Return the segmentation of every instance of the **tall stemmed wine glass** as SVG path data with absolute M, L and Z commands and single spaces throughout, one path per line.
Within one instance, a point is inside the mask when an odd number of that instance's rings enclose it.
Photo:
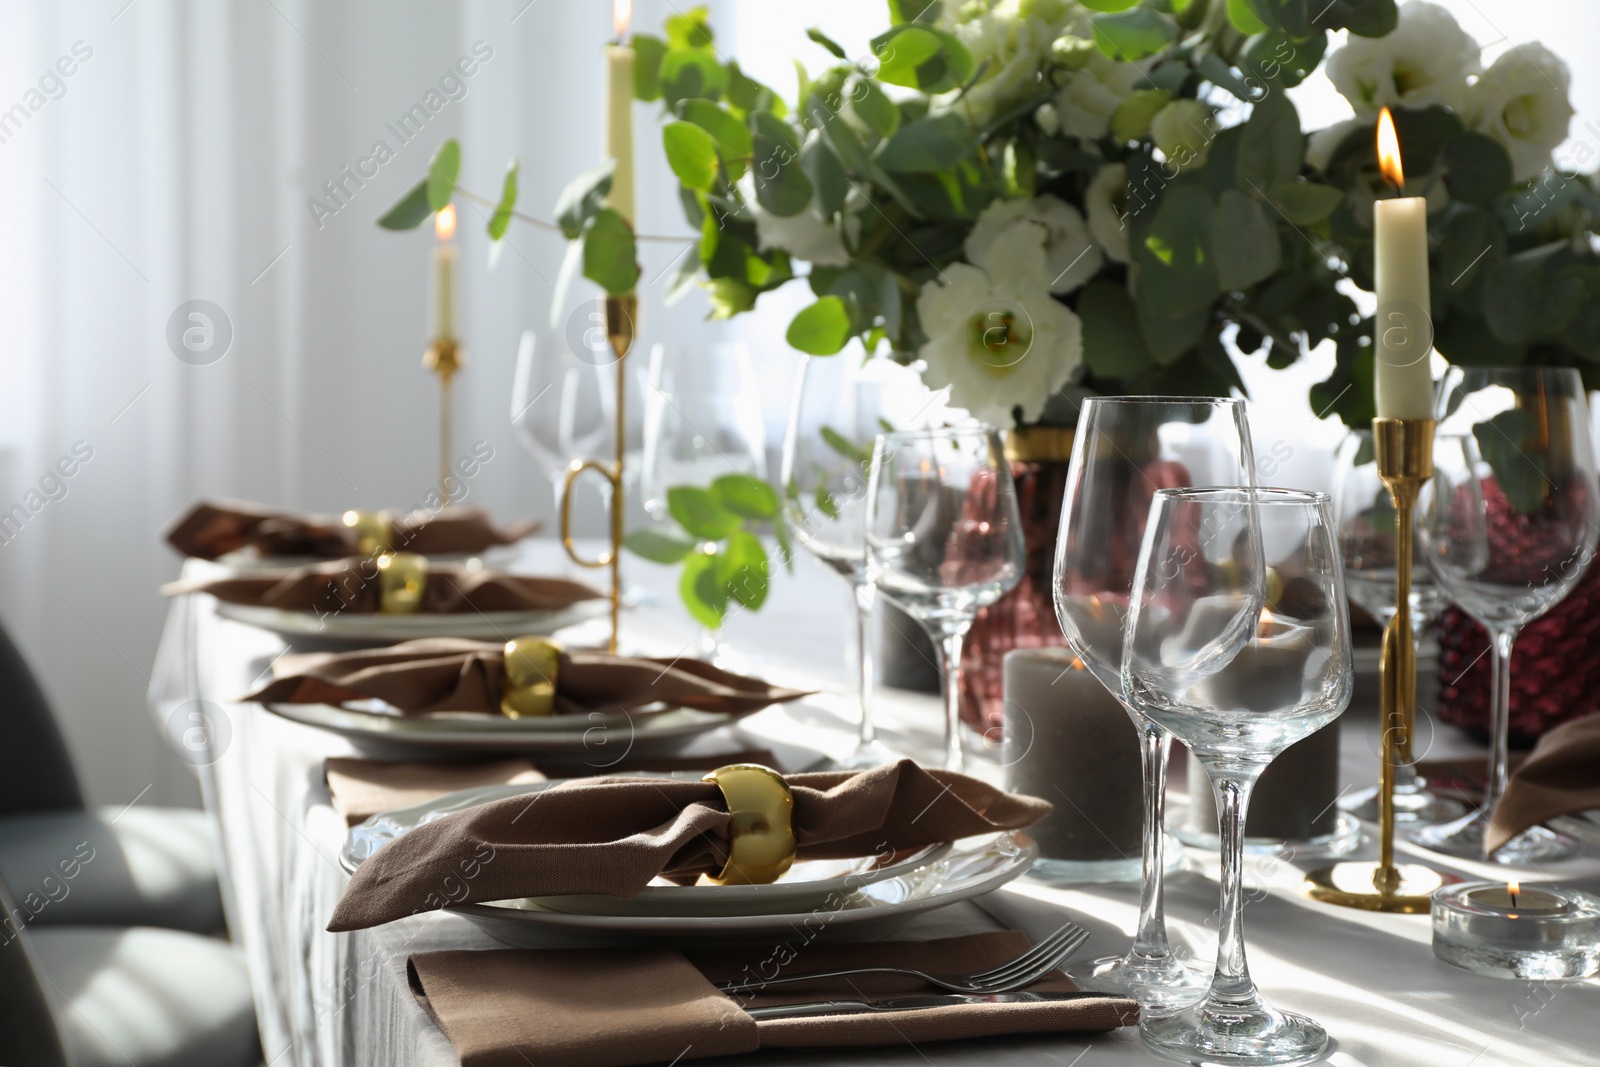
M 993 603 L 1019 583 L 1026 558 L 1014 483 L 997 434 L 991 427 L 978 427 L 885 433 L 876 438 L 868 487 L 865 536 L 867 581 L 923 625 L 941 652 L 945 713 L 945 767 L 959 771 L 964 761 L 959 709 L 961 644 L 979 609 Z
M 1198 1064 L 1297 1064 L 1316 1060 L 1327 1050 L 1327 1032 L 1309 1018 L 1275 1009 L 1262 998 L 1248 972 L 1243 929 L 1243 844 L 1250 792 L 1261 772 L 1285 749 L 1332 722 L 1348 705 L 1353 682 L 1348 613 L 1329 495 L 1286 489 L 1208 488 L 1157 491 L 1138 562 L 1126 625 L 1122 671 L 1124 700 L 1185 743 L 1205 766 L 1216 798 L 1222 843 L 1219 941 L 1215 971 L 1207 995 L 1195 1005 L 1144 1011 L 1139 1025 L 1145 1043 L 1165 1055 Z
M 1123 624 L 1152 494 L 1158 489 L 1204 484 L 1255 484 L 1254 459 L 1243 400 L 1224 398 L 1094 397 L 1085 401 L 1079 415 L 1057 544 L 1053 584 L 1057 616 L 1073 652 L 1105 687 L 1120 698 Z M 1164 728 L 1129 707 L 1143 745 L 1145 818 L 1143 848 L 1144 883 L 1135 940 L 1126 956 L 1101 958 L 1071 972 L 1081 985 L 1131 995 L 1150 1005 L 1194 1000 L 1206 988 L 1207 970 L 1171 953 L 1163 917 L 1165 855 L 1164 798 L 1171 738 Z
M 601 369 L 576 357 L 567 349 L 538 344 L 533 330 L 527 330 L 521 336 L 512 385 L 510 417 L 519 440 L 541 468 L 552 485 L 555 507 L 559 511 L 568 466 L 573 460 L 595 455 L 607 436 L 601 390 Z
M 1490 759 L 1482 807 L 1457 821 L 1416 829 L 1407 836 L 1420 845 L 1454 855 L 1482 857 L 1489 816 L 1506 788 L 1511 654 L 1519 630 L 1563 600 L 1574 588 L 1592 559 L 1600 531 L 1600 493 L 1583 383 L 1574 368 L 1530 367 L 1452 367 L 1441 383 L 1434 412 L 1439 421 L 1432 500 L 1423 497 L 1419 527 L 1426 560 L 1448 596 L 1488 631 L 1493 680 Z M 1576 841 L 1540 826 L 1515 837 L 1487 859 L 1510 864 L 1529 864 L 1566 857 L 1576 850 Z
M 1383 626 L 1396 614 L 1395 510 L 1390 496 L 1378 473 L 1374 441 L 1370 429 L 1352 429 L 1339 448 L 1332 491 L 1346 585 L 1350 598 Z M 1460 814 L 1460 804 L 1433 797 L 1415 767 L 1413 746 L 1416 730 L 1412 725 L 1400 755 L 1408 758 L 1396 768 L 1393 796 L 1396 822 L 1417 824 L 1437 822 Z M 1413 569 L 1409 610 L 1414 640 L 1419 646 L 1448 599 L 1425 565 Z M 1348 797 L 1348 809 L 1361 818 L 1375 822 L 1379 819 L 1377 789 Z
M 856 669 L 860 720 L 857 746 L 844 765 L 855 768 L 878 766 L 896 758 L 877 738 L 871 714 L 873 683 L 871 628 L 876 592 L 867 577 L 864 529 L 868 479 L 874 440 L 886 429 L 912 429 L 928 409 L 931 396 L 912 369 L 885 359 L 856 359 L 809 358 L 798 368 L 783 448 L 780 478 L 783 518 L 791 539 L 844 578 L 851 586 L 856 606 Z

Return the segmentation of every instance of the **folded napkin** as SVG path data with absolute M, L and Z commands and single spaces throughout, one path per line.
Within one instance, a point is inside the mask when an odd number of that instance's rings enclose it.
M 377 813 L 411 807 L 446 794 L 482 786 L 535 783 L 546 780 L 546 775 L 525 758 L 442 762 L 424 761 L 390 762 L 349 757 L 330 757 L 324 761 L 324 772 L 333 808 L 346 818 L 348 825 L 359 824 Z M 644 756 L 624 759 L 603 771 L 608 774 L 629 771 L 707 771 L 730 763 L 755 763 L 776 767 L 777 759 L 769 749 L 750 749 L 731 752 L 690 756 Z
M 919 1045 L 950 1040 L 1032 1033 L 1099 1033 L 1137 1022 L 1137 1003 L 1116 997 L 1024 1004 L 983 1004 L 943 1007 L 881 1015 L 841 1015 L 755 1021 L 742 1007 L 828 999 L 880 999 L 935 991 L 912 979 L 873 975 L 783 987 L 750 997 L 720 993 L 712 984 L 773 964 L 773 949 L 687 954 L 671 948 L 645 949 L 448 951 L 414 955 L 407 966 L 412 990 L 454 1045 L 463 1067 L 619 1067 L 752 1052 L 760 1048 L 820 1048 Z M 1028 937 L 1012 930 L 930 941 L 838 945 L 806 944 L 783 971 L 815 970 L 872 965 L 906 966 L 931 972 L 967 972 L 1000 965 L 1029 948 Z M 1076 986 L 1058 971 L 1029 987 L 1032 992 L 1072 992 Z
M 370 559 L 351 558 L 297 568 L 285 573 L 260 572 L 173 582 L 162 588 L 163 594 L 206 593 L 231 603 L 329 614 L 346 613 L 374 613 L 380 610 L 380 580 L 376 564 Z M 422 614 L 563 610 L 579 602 L 604 597 L 603 593 L 585 584 L 567 579 L 517 575 L 479 566 L 434 563 L 428 568 L 427 581 L 420 608 Z
M 669 779 L 611 777 L 574 781 L 534 794 L 483 804 L 421 825 L 377 852 L 357 869 L 327 927 L 336 932 L 374 926 L 441 905 L 435 890 L 439 877 L 467 856 L 490 856 L 457 903 L 575 894 L 604 894 L 631 899 L 659 874 L 681 882 L 721 870 L 727 860 L 729 816 L 716 784 Z M 908 759 L 869 771 L 805 773 L 785 776 L 793 794 L 793 824 L 801 859 L 869 856 L 1030 825 L 1052 810 L 1048 801 L 1008 793 L 956 772 L 922 769 Z
M 427 638 L 382 648 L 336 653 L 312 653 L 281 657 L 273 666 L 274 680 L 242 699 L 261 703 L 334 703 L 380 698 L 407 715 L 449 711 L 500 714 L 504 645 L 456 638 Z M 572 649 L 562 652 L 556 678 L 555 714 L 629 712 L 655 703 L 739 715 L 809 695 L 804 691 L 778 687 L 688 658 L 661 659 L 627 657 L 590 649 Z
M 1563 724 L 1542 737 L 1534 749 L 1510 776 L 1507 788 L 1493 812 L 1485 840 L 1487 851 L 1493 852 L 1525 830 L 1556 816 L 1600 808 L 1600 715 L 1593 715 Z
M 265 556 L 308 556 L 337 558 L 356 554 L 358 538 L 354 529 L 344 526 L 341 517 L 295 512 L 230 501 L 201 501 L 176 522 L 167 535 L 167 542 L 184 555 L 211 560 L 248 546 Z M 514 543 L 536 532 L 541 524 L 535 520 L 522 520 L 503 528 L 495 526 L 486 511 L 476 508 L 447 508 L 439 510 L 422 510 L 394 518 L 393 550 L 435 555 L 480 552 L 495 546 Z

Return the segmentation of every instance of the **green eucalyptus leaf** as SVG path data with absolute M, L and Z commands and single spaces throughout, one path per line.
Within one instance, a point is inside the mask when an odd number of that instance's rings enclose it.
M 1442 155 L 1445 168 L 1444 181 L 1454 199 L 1468 204 L 1489 205 L 1512 185 L 1513 169 L 1509 155 L 1499 142 L 1484 134 L 1469 131 L 1456 136 L 1445 144 Z
M 1247 41 L 1239 57 L 1238 65 L 1249 75 L 1288 88 L 1298 85 L 1318 68 L 1327 49 L 1328 33 L 1320 28 L 1306 37 L 1293 37 L 1278 29 L 1271 29 L 1266 32 L 1257 34 Z
M 1269 28 L 1253 8 L 1250 0 L 1227 0 L 1227 12 L 1230 21 L 1238 31 L 1247 35 L 1261 33 Z
M 839 296 L 829 295 L 820 298 L 795 316 L 786 333 L 786 340 L 795 349 L 813 356 L 829 356 L 839 352 L 853 333 L 853 326 L 845 302 Z
M 759 610 L 766 600 L 770 581 L 770 563 L 764 547 L 758 537 L 748 532 L 740 531 L 729 538 L 721 566 L 721 577 L 729 598 L 749 610 Z
M 1507 254 L 1509 243 L 1505 231 L 1496 217 L 1487 209 L 1463 207 L 1453 211 L 1445 225 L 1440 244 L 1433 288 L 1453 293 L 1469 294 L 1484 271 L 1485 265 L 1499 261 Z
M 386 229 L 399 231 L 415 229 L 434 212 L 428 201 L 428 183 L 426 178 L 421 180 L 391 207 L 378 221 L 378 225 Z
M 605 207 L 596 213 L 583 235 L 583 275 L 615 296 L 634 291 L 639 275 L 635 239 L 631 228 L 616 210 Z
M 1272 201 L 1288 220 L 1296 226 L 1310 226 L 1323 221 L 1343 202 L 1345 193 L 1341 190 L 1322 183 L 1306 181 L 1293 181 L 1282 184 L 1270 192 Z
M 1215 53 L 1207 51 L 1195 61 L 1195 69 L 1207 80 L 1227 91 L 1239 100 L 1249 102 L 1253 97 L 1250 89 L 1228 63 Z
M 826 138 L 810 138 L 803 147 L 800 154 L 802 168 L 810 180 L 816 193 L 818 206 L 824 216 L 831 217 L 841 209 L 850 190 L 850 181 L 837 155 Z
M 675 13 L 666 19 L 667 42 L 674 48 L 694 49 L 710 47 L 714 42 L 714 36 L 709 24 L 709 11 L 705 5 L 697 5 L 684 12 L 674 9 Z
M 701 541 L 715 542 L 723 540 L 742 526 L 740 517 L 726 509 L 710 489 L 692 486 L 675 486 L 668 489 L 667 496 L 668 511 L 689 535 Z
M 680 121 L 667 124 L 662 132 L 666 158 L 675 175 L 684 186 L 707 192 L 716 179 L 718 172 L 718 158 L 716 141 L 704 128 L 691 122 Z
M 1077 309 L 1082 325 L 1084 363 L 1096 378 L 1129 378 L 1147 371 L 1153 364 L 1139 326 L 1139 316 L 1123 284 L 1107 278 L 1098 278 L 1085 287 L 1078 300 Z
M 1178 26 L 1174 20 L 1148 7 L 1136 7 L 1125 11 L 1095 15 L 1091 18 L 1095 44 L 1107 57 L 1128 61 L 1138 60 L 1161 51 L 1178 36 Z
M 786 106 L 783 100 L 770 88 L 744 74 L 736 60 L 730 60 L 726 66 L 727 84 L 726 93 L 729 104 L 737 111 L 744 115 L 757 110 L 769 111 L 782 118 L 786 113 Z
M 813 187 L 800 161 L 798 139 L 792 127 L 771 113 L 758 111 L 750 115 L 753 128 L 752 169 L 757 198 L 762 207 L 779 216 L 792 216 L 805 209 L 812 197 Z
M 431 209 L 436 212 L 447 205 L 453 197 L 460 168 L 460 147 L 458 141 L 452 138 L 441 144 L 430 163 L 427 180 L 427 200 Z
M 725 618 L 727 605 L 727 589 L 722 579 L 722 560 L 716 553 L 696 552 L 685 561 L 679 584 L 680 598 L 693 618 L 711 630 L 719 630 Z
M 507 169 L 503 182 L 501 197 L 488 224 L 487 232 L 491 240 L 498 241 L 504 237 L 509 227 L 518 196 L 518 181 L 520 165 L 517 160 L 512 160 Z
M 875 161 L 887 170 L 909 172 L 935 172 L 950 168 L 976 151 L 977 143 L 970 125 L 957 113 L 948 112 L 907 123 L 886 141 Z
M 697 98 L 717 100 L 727 85 L 728 73 L 712 49 L 675 47 L 666 52 L 661 62 L 660 77 L 662 96 L 669 107 L 675 107 L 681 100 Z
M 677 536 L 652 525 L 632 532 L 624 539 L 624 547 L 636 555 L 656 563 L 669 565 L 683 561 L 696 547 L 696 543 Z
M 1296 110 L 1284 93 L 1273 93 L 1257 104 L 1250 118 L 1243 127 L 1239 146 L 1237 168 L 1239 189 L 1259 197 L 1266 197 L 1270 191 L 1298 177 L 1302 166 L 1304 140 Z
M 657 37 L 644 34 L 634 34 L 630 42 L 635 54 L 634 67 L 634 94 L 636 99 L 646 102 L 652 102 L 661 98 L 662 93 L 660 73 L 661 64 L 667 48 L 666 43 Z
M 717 502 L 726 510 L 744 519 L 771 521 L 778 516 L 779 502 L 776 491 L 766 482 L 750 475 L 738 474 L 728 474 L 719 477 L 712 482 L 711 491 Z
M 1138 5 L 1141 0 L 1081 0 L 1081 6 L 1095 12 L 1110 13 L 1121 12 Z
M 700 127 L 714 138 L 717 157 L 727 172 L 729 181 L 736 181 L 744 173 L 753 152 L 753 141 L 749 127 L 724 108 L 711 101 L 692 99 L 680 104 L 679 111 L 683 119 Z
M 851 94 L 852 105 L 856 114 L 880 137 L 888 137 L 894 134 L 900 123 L 900 110 L 873 80 L 864 78 L 856 82 Z
M 812 26 L 805 31 L 808 38 L 828 51 L 838 59 L 848 61 L 848 56 L 844 49 L 819 29 Z
M 1164 89 L 1136 89 L 1121 102 L 1113 113 L 1110 122 L 1110 131 L 1117 142 L 1126 142 L 1145 138 L 1149 132 L 1153 118 L 1163 107 L 1173 99 L 1173 93 Z
M 1280 265 L 1281 252 L 1276 228 L 1266 215 L 1259 201 L 1236 190 L 1223 192 L 1212 217 L 1212 245 L 1214 250 L 1218 285 L 1225 291 L 1245 290 L 1277 272 Z
M 928 23 L 899 25 L 874 39 L 870 45 L 880 66 L 876 74 L 878 80 L 932 94 L 950 91 L 965 83 L 975 69 L 970 51 L 953 35 Z
M 556 220 L 564 235 L 570 240 L 575 240 L 581 235 L 586 225 L 603 206 L 611 188 L 615 161 L 607 160 L 598 166 L 579 175 L 567 184 L 555 206 Z
M 941 0 L 887 0 L 890 13 L 890 20 L 893 25 L 900 25 L 908 22 L 919 21 L 931 22 L 938 16 L 941 6 Z
M 830 450 L 846 460 L 864 466 L 871 463 L 871 450 L 857 445 L 838 431 L 827 425 L 819 427 L 819 435 Z

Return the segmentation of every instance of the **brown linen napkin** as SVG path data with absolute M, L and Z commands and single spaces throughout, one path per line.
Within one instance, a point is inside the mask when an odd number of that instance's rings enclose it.
M 547 779 L 528 759 L 514 758 L 485 761 L 436 762 L 426 761 L 389 762 L 349 757 L 330 757 L 324 761 L 324 772 L 333 807 L 353 826 L 381 812 L 410 807 L 449 793 L 481 786 L 534 783 Z M 679 757 L 667 756 L 629 758 L 599 771 L 608 774 L 626 771 L 651 771 L 710 770 L 730 763 L 755 763 L 777 767 L 778 761 L 769 749 L 750 749 L 727 753 Z
M 414 955 L 407 966 L 413 991 L 452 1042 L 464 1067 L 617 1067 L 745 1053 L 761 1048 L 812 1048 L 916 1045 L 950 1040 L 1030 1033 L 1099 1033 L 1138 1021 L 1136 1003 L 1113 997 L 1047 1003 L 965 1005 L 877 1015 L 752 1020 L 740 1007 L 828 999 L 877 999 L 935 991 L 921 983 L 892 976 L 857 976 L 833 982 L 790 986 L 748 998 L 719 993 L 712 984 L 769 965 L 775 949 L 685 954 L 664 949 L 447 951 Z M 1030 943 L 1021 932 L 1002 931 L 932 941 L 800 946 L 786 970 L 882 965 L 965 972 L 997 966 L 1024 952 Z M 1028 988 L 1038 992 L 1072 992 L 1075 985 L 1058 971 Z
M 355 555 L 358 535 L 338 517 L 295 512 L 235 501 L 201 501 L 176 522 L 167 535 L 167 542 L 184 555 L 211 560 L 241 548 L 254 547 L 262 556 L 321 556 L 333 558 Z M 515 542 L 535 533 L 542 524 L 527 518 L 503 528 L 496 527 L 485 510 L 476 508 L 447 508 L 439 510 L 421 510 L 395 519 L 395 550 L 431 554 L 472 553 Z
M 715 783 L 651 778 L 599 778 L 570 782 L 533 795 L 507 798 L 448 815 L 418 827 L 378 851 L 355 872 L 327 927 L 336 932 L 375 926 L 441 905 L 434 889 L 443 872 L 456 870 L 463 856 L 489 857 L 457 903 L 576 894 L 605 894 L 631 899 L 659 874 L 682 882 L 720 870 L 726 861 L 729 817 Z M 793 822 L 801 859 L 868 856 L 1033 824 L 1052 809 L 1047 801 L 1008 793 L 956 772 L 922 769 L 908 759 L 872 770 L 807 773 L 786 776 L 794 797 Z
M 174 582 L 161 590 L 167 596 L 204 592 L 229 603 L 329 614 L 378 612 L 381 603 L 380 584 L 376 563 L 369 559 L 352 558 L 307 566 L 284 573 L 259 572 Z M 482 567 L 437 563 L 430 565 L 421 607 L 421 614 L 564 610 L 579 602 L 604 597 L 603 593 L 588 585 L 568 579 L 517 575 Z
M 272 682 L 242 699 L 262 703 L 338 703 L 370 699 L 381 699 L 407 715 L 449 711 L 500 714 L 504 645 L 456 638 L 427 638 L 388 647 L 336 653 L 310 653 L 284 657 L 274 663 Z M 627 657 L 590 649 L 564 650 L 558 667 L 555 714 L 626 713 L 654 704 L 741 715 L 808 695 L 805 691 L 782 688 L 687 658 L 664 659 Z
M 1506 790 L 1491 815 L 1491 823 L 1484 841 L 1491 853 L 1527 829 L 1552 817 L 1600 808 L 1600 715 L 1593 715 L 1561 725 L 1544 736 L 1511 776 Z

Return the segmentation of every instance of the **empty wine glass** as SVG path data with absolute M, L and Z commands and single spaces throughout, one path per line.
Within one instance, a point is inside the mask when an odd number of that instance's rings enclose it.
M 1141 1037 L 1161 1053 L 1196 1064 L 1298 1064 L 1321 1058 L 1329 1040 L 1321 1026 L 1308 1018 L 1274 1008 L 1261 997 L 1248 972 L 1243 929 L 1242 849 L 1250 792 L 1259 775 L 1282 751 L 1325 726 L 1345 710 L 1353 683 L 1348 613 L 1329 495 L 1284 489 L 1208 488 L 1157 491 L 1139 557 L 1126 625 L 1122 677 L 1125 700 L 1185 743 L 1207 769 L 1219 813 L 1222 846 L 1219 942 L 1215 971 L 1206 997 L 1190 1007 L 1167 1006 L 1141 1012 Z
M 867 580 L 925 627 L 941 652 L 945 713 L 945 767 L 958 771 L 964 762 L 959 709 L 961 644 L 978 610 L 996 601 L 1019 582 L 1025 562 L 1025 550 L 1013 481 L 997 433 L 990 427 L 888 432 L 876 438 L 868 487 L 865 526 Z
M 913 370 L 887 359 L 809 358 L 799 367 L 785 436 L 780 477 L 783 518 L 792 540 L 846 579 L 852 589 L 856 607 L 856 662 L 860 720 L 857 746 L 844 765 L 855 768 L 876 766 L 896 758 L 877 738 L 871 715 L 873 676 L 870 635 L 876 593 L 867 578 L 864 527 L 867 485 L 875 436 L 887 429 L 912 429 L 926 413 L 931 395 Z
M 1254 484 L 1255 469 L 1244 401 L 1227 398 L 1093 397 L 1085 401 L 1079 415 L 1056 549 L 1054 588 L 1057 617 L 1075 654 L 1109 691 L 1120 698 L 1123 624 L 1152 495 L 1156 489 L 1204 484 Z M 1210 971 L 1172 953 L 1162 917 L 1167 844 L 1163 830 L 1166 777 L 1171 738 L 1164 728 L 1125 704 L 1141 734 L 1145 815 L 1143 846 L 1143 882 L 1138 927 L 1127 955 L 1097 959 L 1070 972 L 1081 986 L 1138 997 L 1145 1004 L 1191 1002 L 1206 989 Z
M 1385 626 L 1396 613 L 1395 511 L 1388 491 L 1379 476 L 1372 433 L 1367 429 L 1352 429 L 1342 443 L 1337 456 L 1332 494 L 1349 598 Z M 1414 765 L 1414 721 L 1402 736 L 1393 792 L 1396 822 L 1431 823 L 1460 814 L 1457 804 L 1432 797 Z M 1448 599 L 1425 566 L 1413 568 L 1409 612 L 1414 640 L 1419 646 Z M 1350 796 L 1346 807 L 1359 817 L 1373 822 L 1379 818 L 1377 789 Z
M 560 347 L 537 344 L 534 332 L 528 329 L 521 336 L 512 385 L 511 420 L 518 438 L 552 484 L 555 506 L 559 512 L 567 468 L 572 461 L 596 455 L 607 435 L 598 369 L 577 359 L 572 353 Z
M 1457 821 L 1415 829 L 1408 836 L 1420 845 L 1454 855 L 1482 857 L 1488 818 L 1506 788 L 1511 655 L 1518 632 L 1564 599 L 1577 584 L 1593 556 L 1600 530 L 1600 489 L 1589 431 L 1586 395 L 1577 370 L 1545 367 L 1452 367 L 1441 382 L 1434 413 L 1439 421 L 1432 495 L 1419 507 L 1423 555 L 1446 594 L 1488 631 L 1493 680 L 1490 759 L 1482 806 Z M 1537 826 L 1510 841 L 1488 859 L 1509 864 L 1528 864 L 1566 857 L 1577 849 L 1574 839 Z
M 657 520 L 667 515 L 667 492 L 677 486 L 708 487 L 716 478 L 733 473 L 766 478 L 765 441 L 761 404 L 745 345 L 737 342 L 684 346 L 657 345 L 651 350 L 645 408 L 641 485 L 645 509 Z

